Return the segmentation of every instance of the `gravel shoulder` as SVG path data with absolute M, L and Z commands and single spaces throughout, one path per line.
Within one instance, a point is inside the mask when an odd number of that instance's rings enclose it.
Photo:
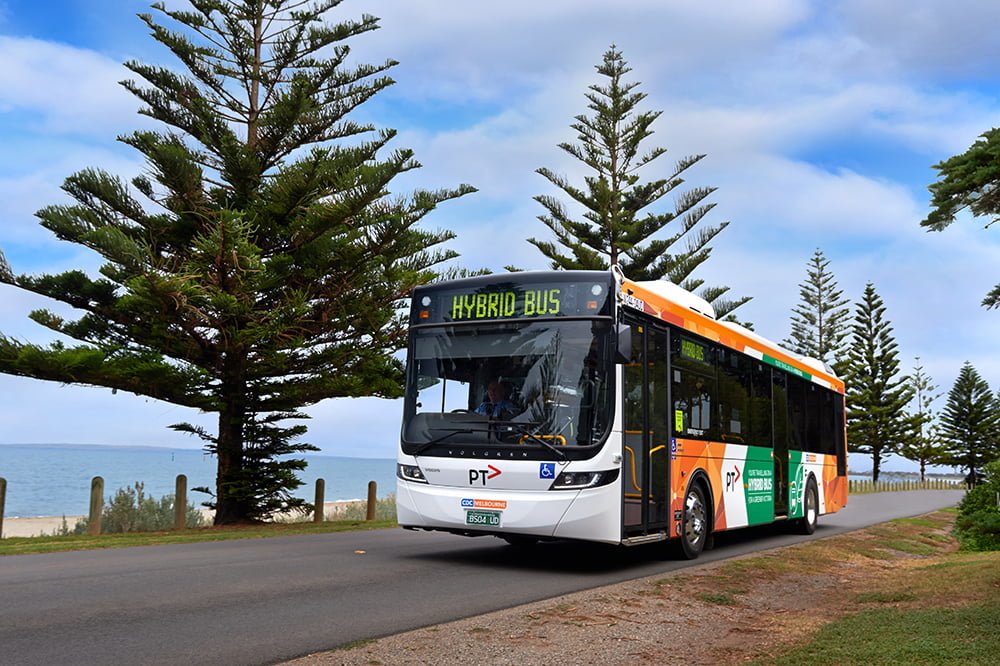
M 350 645 L 288 662 L 297 666 L 485 663 L 524 666 L 558 663 L 601 664 L 732 664 L 771 657 L 807 639 L 826 623 L 860 609 L 859 599 L 919 566 L 956 550 L 950 531 L 954 514 L 940 511 L 921 518 L 875 526 L 852 533 L 584 591 L 453 622 Z M 898 538 L 894 531 L 908 532 L 906 538 Z

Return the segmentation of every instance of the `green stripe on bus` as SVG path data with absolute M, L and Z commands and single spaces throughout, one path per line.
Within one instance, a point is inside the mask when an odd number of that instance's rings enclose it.
M 765 354 L 763 356 L 763 361 L 773 366 L 786 371 L 807 380 L 812 381 L 812 375 L 801 370 L 785 362 Z

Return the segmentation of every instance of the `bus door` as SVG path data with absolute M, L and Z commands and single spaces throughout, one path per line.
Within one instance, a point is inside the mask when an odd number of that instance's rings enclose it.
M 623 453 L 623 536 L 633 536 L 666 530 L 668 523 L 668 473 L 670 432 L 668 426 L 668 365 L 669 343 L 668 331 L 652 323 L 634 320 L 626 321 L 631 327 L 631 357 L 624 370 L 623 413 L 624 432 Z
M 772 375 L 773 413 L 774 430 L 773 445 L 774 475 L 774 516 L 786 516 L 788 512 L 789 486 L 789 447 L 788 442 L 792 435 L 791 417 L 789 403 L 788 379 L 783 373 L 774 371 Z

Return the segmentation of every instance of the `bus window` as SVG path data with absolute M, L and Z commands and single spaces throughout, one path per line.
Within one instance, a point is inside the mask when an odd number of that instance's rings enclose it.
M 715 348 L 707 343 L 692 340 L 675 334 L 671 339 L 671 348 L 673 404 L 674 416 L 672 425 L 677 436 L 696 439 L 718 439 L 718 425 L 715 410 L 717 389 L 716 384 L 715 359 Z
M 751 433 L 748 443 L 755 446 L 772 447 L 772 420 L 771 367 L 757 361 L 751 361 L 752 371 L 751 379 L 752 383 L 751 412 Z
M 788 409 L 791 422 L 790 439 L 789 445 L 790 449 L 799 451 L 806 450 L 806 419 L 805 394 L 806 382 L 800 378 L 792 375 L 787 375 L 788 403 Z
M 718 365 L 719 399 L 721 411 L 721 422 L 722 440 L 726 442 L 746 443 L 749 431 L 751 381 L 750 376 L 750 359 L 741 353 L 721 347 L 718 353 Z
M 823 389 L 814 384 L 810 383 L 805 387 L 806 401 L 806 437 L 804 443 L 804 450 L 816 453 L 822 453 L 822 417 L 823 412 L 822 397 Z

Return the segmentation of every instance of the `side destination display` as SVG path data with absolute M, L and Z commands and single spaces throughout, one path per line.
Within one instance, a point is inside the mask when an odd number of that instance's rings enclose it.
M 475 284 L 478 280 L 465 289 L 424 287 L 414 294 L 411 315 L 411 324 L 462 322 L 486 320 L 609 315 L 613 285 L 596 280 L 573 282 L 535 282 L 515 283 L 511 282 Z

